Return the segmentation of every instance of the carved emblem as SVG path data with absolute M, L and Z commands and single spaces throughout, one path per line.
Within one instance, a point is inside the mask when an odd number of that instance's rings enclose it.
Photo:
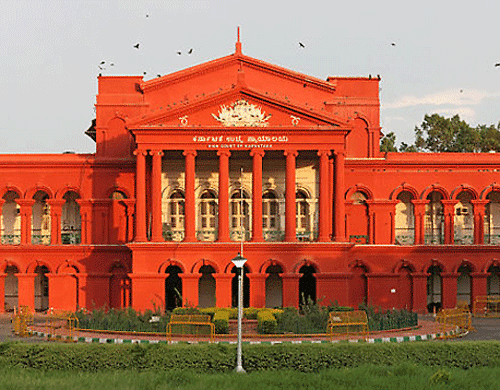
M 293 126 L 297 126 L 300 120 L 300 117 L 295 116 L 291 115 L 290 114 L 291 120 L 291 122 Z
M 186 116 L 180 117 L 178 118 L 180 122 L 181 126 L 183 126 L 183 127 L 188 125 L 188 115 L 184 115 Z
M 218 117 L 214 114 L 211 115 L 225 126 L 234 126 L 264 127 L 268 125 L 268 121 L 271 117 L 271 115 L 266 116 L 265 112 L 263 112 L 261 108 L 244 100 L 238 100 L 229 107 L 222 105 L 218 114 Z

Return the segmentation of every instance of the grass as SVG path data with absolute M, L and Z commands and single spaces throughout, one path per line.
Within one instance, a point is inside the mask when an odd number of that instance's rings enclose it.
M 500 389 L 500 368 L 483 367 L 466 370 L 418 366 L 407 362 L 398 365 L 389 367 L 371 365 L 347 369 L 333 369 L 323 370 L 317 373 L 304 373 L 293 371 L 264 371 L 247 374 L 225 373 L 208 374 L 185 370 L 149 371 L 119 370 L 111 371 L 85 372 L 66 370 L 45 371 L 29 369 L 0 369 L 0 389 L 58 389 L 87 390 L 91 388 L 100 390 L 113 389 L 204 389 L 224 390 L 229 389 L 248 390 L 293 389 L 369 389 L 404 390 L 420 389 Z

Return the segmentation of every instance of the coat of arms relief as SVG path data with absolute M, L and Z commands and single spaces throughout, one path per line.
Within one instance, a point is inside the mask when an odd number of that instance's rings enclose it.
M 212 114 L 214 118 L 225 126 L 242 127 L 246 126 L 249 127 L 264 127 L 268 126 L 268 121 L 271 117 L 271 115 L 266 115 L 261 108 L 242 99 L 240 99 L 229 106 L 221 105 L 218 115 Z

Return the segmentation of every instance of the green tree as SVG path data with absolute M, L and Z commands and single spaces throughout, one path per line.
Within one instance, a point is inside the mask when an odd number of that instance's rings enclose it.
M 398 151 L 396 145 L 395 146 L 396 140 L 396 136 L 393 132 L 387 133 L 389 134 L 384 135 L 380 142 L 380 151 L 383 152 L 396 152 Z

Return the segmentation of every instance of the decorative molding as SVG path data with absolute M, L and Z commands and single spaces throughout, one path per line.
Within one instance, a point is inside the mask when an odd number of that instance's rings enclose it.
M 232 127 L 264 127 L 268 126 L 268 121 L 271 117 L 271 115 L 266 116 L 260 107 L 250 103 L 243 99 L 238 100 L 229 107 L 222 105 L 218 115 L 212 114 L 214 118 L 225 126 Z

